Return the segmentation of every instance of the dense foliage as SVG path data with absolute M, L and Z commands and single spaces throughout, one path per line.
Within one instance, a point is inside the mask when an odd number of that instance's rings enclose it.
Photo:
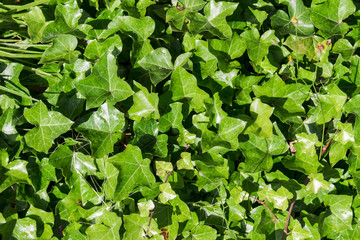
M 204 240 L 227 239 L 360 239 L 360 111 L 360 59 L 358 47 L 360 43 L 360 3 L 354 0 L 246 0 L 239 1 L 188 0 L 3 0 L 0 7 L 0 233 L 3 239 L 189 239 Z

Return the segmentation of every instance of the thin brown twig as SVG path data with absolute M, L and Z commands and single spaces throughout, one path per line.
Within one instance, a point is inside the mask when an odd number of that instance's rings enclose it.
M 151 212 L 147 228 L 146 235 L 148 235 L 150 228 L 151 222 L 157 206 L 159 201 L 159 199 L 157 199 L 153 209 Z M 173 168 L 174 169 L 168 172 L 165 180 L 164 183 L 167 183 L 169 179 L 169 178 L 173 172 L 176 167 L 176 162 Z M 184 151 L 185 152 L 189 149 L 190 145 L 188 143 Z
M 265 201 L 261 201 L 258 199 L 254 197 L 250 197 L 255 200 L 259 203 L 263 205 L 263 206 L 267 208 L 274 217 L 276 220 L 280 220 L 278 218 L 272 210 L 266 205 Z
M 290 219 L 291 214 L 295 201 L 296 200 L 292 201 L 291 205 L 290 206 L 287 218 L 284 230 L 282 237 L 282 240 L 284 240 L 285 236 L 290 234 L 292 233 L 287 231 L 288 229 L 288 227 Z

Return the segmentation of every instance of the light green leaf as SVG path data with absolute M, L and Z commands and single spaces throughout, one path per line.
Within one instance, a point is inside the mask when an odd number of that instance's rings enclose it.
M 216 2 L 212 0 L 204 7 L 204 12 L 205 16 L 199 13 L 194 13 L 189 16 L 190 22 L 189 26 L 190 30 L 193 34 L 201 33 L 207 31 L 220 38 L 231 38 L 232 34 L 232 30 L 226 21 L 226 17 L 230 15 L 234 12 L 238 5 L 237 3 L 223 2 Z
M 140 60 L 138 62 L 139 65 L 143 68 L 149 72 L 150 78 L 152 82 L 155 86 L 170 75 L 174 67 L 172 62 L 171 61 L 171 56 L 169 51 L 165 48 L 157 48 L 145 56 Z
M 160 117 L 158 107 L 159 100 L 158 95 L 157 93 L 149 93 L 149 91 L 144 87 L 140 84 L 134 81 L 134 84 L 139 90 L 134 94 L 133 99 L 134 103 L 128 112 L 129 116 L 129 118 L 138 122 L 142 120 L 143 118 L 145 119 L 152 118 L 157 119 Z
M 334 35 L 339 35 L 344 34 L 348 31 L 349 27 L 343 20 L 344 20 L 348 17 L 355 12 L 356 8 L 352 1 L 353 0 L 327 0 L 316 5 L 312 6 L 310 10 L 311 14 L 310 15 L 312 23 L 323 33 L 325 37 L 330 37 Z
M 307 190 L 312 192 L 315 194 L 316 194 L 320 191 L 318 190 L 330 190 L 330 185 L 326 180 L 325 182 L 324 177 L 322 173 L 313 173 L 308 176 L 308 177 L 310 180 L 306 187 Z
M 41 101 L 37 103 L 32 108 L 24 110 L 24 116 L 28 122 L 36 126 L 25 134 L 25 140 L 28 145 L 38 151 L 43 152 L 47 152 L 51 147 L 53 143 L 53 140 L 69 130 L 73 122 L 62 115 L 61 113 L 53 111 L 49 111 L 44 103 Z
M 205 225 L 199 225 L 191 229 L 191 230 L 188 237 L 184 238 L 187 240 L 215 240 L 216 238 L 217 231 L 209 226 Z
M 314 34 L 314 27 L 310 19 L 310 12 L 304 5 L 302 0 L 286 0 L 281 2 L 288 6 L 288 11 L 289 15 L 282 10 L 278 10 L 271 18 L 271 26 L 282 34 L 285 35 L 289 33 L 293 35 L 302 36 L 308 36 Z
M 184 24 L 187 17 L 191 12 L 195 12 L 199 11 L 204 7 L 205 3 L 203 0 L 179 0 L 179 3 L 181 3 L 181 6 L 175 7 L 171 7 L 166 13 L 166 22 L 171 22 L 177 29 L 182 30 Z
M 283 164 L 288 168 L 292 170 L 302 171 L 304 174 L 317 173 L 319 168 L 321 165 L 318 160 L 318 156 L 315 149 L 315 146 L 319 146 L 321 145 L 317 138 L 316 134 L 309 135 L 305 133 L 296 134 L 297 141 L 294 145 L 296 151 L 295 156 L 289 156 L 282 159 Z
M 95 165 L 94 159 L 89 155 L 85 155 L 80 152 L 76 152 L 71 150 L 66 146 L 61 145 L 57 150 L 50 155 L 49 161 L 51 165 L 58 169 L 61 169 L 66 179 L 69 183 L 75 180 L 71 175 L 76 172 L 83 176 L 91 175 L 96 173 L 97 168 Z
M 23 218 L 16 220 L 16 224 L 14 229 L 13 232 L 12 236 L 17 239 L 38 239 L 37 236 L 37 224 L 35 220 L 27 217 L 26 217 L 24 218 Z
M 41 9 L 37 6 L 36 6 L 30 9 L 30 11 L 23 15 L 23 19 L 26 23 L 27 26 L 28 24 L 28 33 L 31 38 L 33 43 L 36 43 L 41 41 L 43 31 L 47 24 L 45 24 L 46 20 Z
M 348 123 L 342 124 L 344 123 L 338 122 L 337 126 L 340 131 L 340 133 L 335 135 L 334 139 L 334 143 L 331 144 L 329 156 L 330 158 L 330 162 L 331 166 L 333 166 L 339 161 L 345 158 L 346 154 L 348 150 L 353 144 L 355 141 L 353 129 L 352 125 Z
M 77 38 L 71 35 L 60 35 L 53 40 L 53 45 L 47 49 L 45 51 L 42 56 L 40 61 L 39 64 L 47 63 L 57 61 L 63 61 L 63 60 L 68 63 L 72 63 L 77 59 L 80 52 L 78 51 L 74 51 L 77 46 L 78 43 Z
M 170 183 L 164 183 L 160 185 L 159 188 L 161 192 L 159 196 L 159 198 L 160 202 L 164 204 L 168 202 L 168 201 L 173 199 L 176 198 L 177 194 L 172 189 Z
M 279 41 L 277 37 L 275 35 L 275 31 L 273 30 L 269 30 L 262 34 L 260 38 L 260 34 L 259 32 L 256 28 L 252 28 L 254 29 L 244 31 L 241 35 L 241 36 L 247 47 L 248 55 L 251 61 L 258 65 L 268 53 L 269 51 L 269 47 L 272 45 L 276 45 Z
M 135 41 L 144 41 L 151 36 L 155 29 L 155 23 L 153 19 L 151 17 L 147 16 L 139 19 L 129 16 L 120 16 L 115 19 L 114 25 L 122 32 L 129 35 Z
M 268 185 L 260 191 L 258 193 L 260 200 L 266 200 L 274 204 L 274 207 L 281 210 L 286 211 L 288 207 L 289 203 L 289 200 L 293 198 L 293 194 L 286 189 L 286 188 L 282 186 L 278 189 L 275 192 L 271 187 L 271 185 Z
M 260 137 L 268 138 L 272 138 L 273 134 L 273 126 L 271 120 L 270 122 L 270 117 L 272 114 L 274 110 L 274 108 L 264 103 L 262 103 L 260 99 L 256 99 L 251 103 L 250 108 L 250 110 L 252 117 L 256 119 L 247 127 L 244 133 L 247 134 L 252 133 L 256 134 Z
M 327 195 L 324 201 L 324 205 L 330 207 L 326 211 L 321 214 L 320 219 L 319 229 L 322 237 L 324 237 L 334 232 L 339 232 L 348 229 L 352 229 L 351 224 L 353 220 L 353 213 L 351 208 L 352 202 L 352 196 L 342 195 Z
M 191 161 L 191 153 L 186 152 L 182 152 L 181 155 L 181 159 L 177 161 L 176 165 L 179 170 L 183 169 L 188 170 L 193 170 L 194 168 L 193 163 Z
M 131 192 L 136 186 L 144 185 L 149 186 L 155 182 L 155 178 L 151 171 L 149 167 L 150 161 L 149 159 L 143 159 L 141 155 L 141 151 L 137 146 L 128 145 L 125 151 L 114 156 L 108 159 L 119 171 L 119 176 L 118 183 L 115 194 L 114 198 L 118 201 L 125 199 Z
M 173 166 L 171 162 L 160 161 L 156 161 L 155 163 L 156 169 L 156 175 L 160 177 L 164 177 L 167 176 L 168 173 L 172 172 L 173 168 Z
M 139 215 L 134 213 L 130 215 L 124 215 L 124 226 L 126 230 L 123 240 L 138 240 L 143 238 L 146 237 L 149 221 L 149 217 L 142 217 Z M 153 235 L 155 234 L 159 231 L 155 222 L 151 220 L 151 223 L 149 227 L 149 234 Z
M 189 73 L 182 67 L 178 67 L 171 75 L 171 85 L 170 90 L 172 93 L 172 100 L 177 101 L 183 99 L 188 101 L 191 108 L 198 112 L 202 111 L 204 108 L 204 100 L 210 96 L 204 91 L 197 86 L 197 79 L 193 75 Z
M 91 144 L 91 148 L 92 152 L 95 157 L 102 157 L 106 154 L 113 152 L 113 147 L 116 142 L 122 137 L 122 131 L 125 125 L 125 121 L 124 114 L 107 102 L 100 106 L 96 112 L 93 112 L 87 120 L 77 125 L 75 129 L 82 134 L 86 139 L 90 140 Z
M 129 85 L 122 79 L 117 76 L 117 72 L 118 68 L 116 64 L 116 58 L 110 53 L 104 55 L 100 59 L 94 66 L 92 73 L 90 76 L 75 83 L 77 90 L 87 99 L 86 106 L 87 109 L 98 107 L 103 104 L 104 100 L 108 100 L 109 104 L 114 104 L 117 102 L 124 100 L 133 94 L 133 92 Z
M 249 132 L 249 139 L 246 139 L 246 141 L 239 142 L 239 147 L 245 156 L 245 170 L 248 172 L 268 171 L 272 168 L 273 164 L 272 155 L 278 155 L 282 154 L 286 152 L 288 148 L 287 144 L 281 137 L 274 135 L 272 140 L 268 139 L 261 138 L 257 135 Z

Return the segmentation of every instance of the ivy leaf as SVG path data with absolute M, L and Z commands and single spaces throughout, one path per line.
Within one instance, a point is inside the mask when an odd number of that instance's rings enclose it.
M 31 10 L 25 14 L 24 14 L 23 18 L 26 23 L 28 26 L 28 33 L 32 40 L 32 42 L 36 43 L 41 41 L 43 31 L 45 28 L 47 24 L 45 24 L 46 20 L 44 15 L 41 9 L 37 6 L 33 7 Z
M 315 194 L 316 194 L 320 191 L 319 190 L 325 189 L 323 190 L 330 190 L 330 185 L 326 180 L 325 182 L 323 174 L 319 173 L 313 173 L 308 176 L 310 180 L 306 187 L 307 190 L 312 192 Z
M 348 31 L 349 27 L 343 20 L 344 20 L 356 11 L 355 6 L 351 0 L 328 0 L 321 3 L 311 7 L 311 15 L 310 13 L 311 20 L 316 27 L 323 33 L 325 37 L 329 37 L 335 35 L 339 35 L 344 34 Z M 326 9 L 328 11 L 323 11 Z
M 119 176 L 114 198 L 118 201 L 125 199 L 131 192 L 136 186 L 142 186 L 140 185 L 150 186 L 155 182 L 155 178 L 151 171 L 149 167 L 150 161 L 149 159 L 143 159 L 141 155 L 141 151 L 139 147 L 130 145 L 128 145 L 125 151 L 114 156 L 108 159 L 119 171 Z
M 189 13 L 196 12 L 200 10 L 204 7 L 205 3 L 203 0 L 181 0 L 178 2 L 182 4 L 183 5 L 175 7 L 172 7 L 167 11 L 166 16 L 166 22 L 171 22 L 177 29 L 181 30 Z
M 326 195 L 324 202 L 325 206 L 330 207 L 325 212 L 321 214 L 320 219 L 319 229 L 322 237 L 324 237 L 334 232 L 339 232 L 348 229 L 352 229 L 351 225 L 353 217 L 353 213 L 351 209 L 352 201 L 352 196 L 342 195 Z
M 247 47 L 247 50 L 249 58 L 256 64 L 260 64 L 264 57 L 268 54 L 269 50 L 270 45 L 276 45 L 279 41 L 277 37 L 275 35 L 275 31 L 273 30 L 269 30 L 264 33 L 260 36 L 259 32 L 256 28 L 252 28 L 254 29 L 244 31 L 241 35 L 241 36 Z
M 40 61 L 39 64 L 51 62 L 56 61 L 63 60 L 68 63 L 71 63 L 75 61 L 80 53 L 79 51 L 74 51 L 77 46 L 77 38 L 71 35 L 63 35 L 56 37 L 53 41 L 53 45 L 47 49 L 45 51 L 42 56 Z
M 106 100 L 111 104 L 124 100 L 133 94 L 132 90 L 128 84 L 117 76 L 117 70 L 118 70 L 115 57 L 110 53 L 104 55 L 100 59 L 94 66 L 92 74 L 86 78 L 79 81 L 75 83 L 76 86 L 79 92 L 87 99 L 86 106 L 87 109 L 98 107 Z
M 308 231 L 303 228 L 298 220 L 296 220 L 292 222 L 289 227 L 291 230 L 291 234 L 288 238 L 288 239 L 295 240 L 308 239 L 313 237 L 313 235 Z
M 273 112 L 274 108 L 273 108 L 268 105 L 264 103 L 262 103 L 260 99 L 256 99 L 251 103 L 250 108 L 250 110 L 252 117 L 256 119 L 247 127 L 244 133 L 247 134 L 251 133 L 258 134 L 259 137 L 270 138 L 272 138 L 273 134 L 273 127 L 272 123 L 269 119 Z
M 338 128 L 341 132 L 334 137 L 334 143 L 331 144 L 329 156 L 330 158 L 330 162 L 331 166 L 333 166 L 339 161 L 345 158 L 346 154 L 348 150 L 353 144 L 355 141 L 353 129 L 352 125 L 348 123 L 344 124 L 340 122 L 337 124 Z
M 125 125 L 125 121 L 124 114 L 107 102 L 99 107 L 97 111 L 91 114 L 89 118 L 85 121 L 76 126 L 76 130 L 82 134 L 86 139 L 90 140 L 91 144 L 91 148 L 92 152 L 95 157 L 102 157 L 107 154 L 113 151 L 113 147 L 116 142 L 122 137 L 122 131 Z
M 289 33 L 294 35 L 301 36 L 307 36 L 312 35 L 314 31 L 314 27 L 310 19 L 310 12 L 305 6 L 301 0 L 288 0 L 280 2 L 288 6 L 289 15 L 282 10 L 278 10 L 271 18 L 271 26 L 282 34 L 284 35 Z
M 204 7 L 204 12 L 205 16 L 199 13 L 194 13 L 189 16 L 190 23 L 189 25 L 190 31 L 194 34 L 201 33 L 207 31 L 211 33 L 220 38 L 231 38 L 232 32 L 230 27 L 226 21 L 226 17 L 232 14 L 235 10 L 238 5 L 237 3 L 223 2 L 216 2 L 212 0 Z
M 271 187 L 271 185 L 267 185 L 265 188 L 258 192 L 258 193 L 260 200 L 265 200 L 265 199 L 273 203 L 275 208 L 285 211 L 288 207 L 289 200 L 293 198 L 293 194 L 286 189 L 286 188 L 282 186 L 278 189 L 275 192 Z
M 171 56 L 169 51 L 165 48 L 157 48 L 145 56 L 140 60 L 139 59 L 138 64 L 149 72 L 150 78 L 152 82 L 155 86 L 170 75 L 174 67 L 172 62 L 171 61 Z
M 79 26 L 78 22 L 81 17 L 81 10 L 75 0 L 68 0 L 70 1 L 63 2 L 56 5 L 55 14 L 54 12 L 55 17 L 55 21 L 50 22 L 45 28 L 42 35 L 42 41 L 45 42 L 49 41 L 57 36 L 62 34 L 71 32 L 76 33 L 76 28 Z
M 104 210 L 99 211 L 93 214 L 96 216 L 95 219 L 96 224 L 91 225 L 86 229 L 86 233 L 89 239 L 99 239 L 103 238 L 120 239 L 119 231 L 122 223 L 122 218 L 118 217 L 116 213 L 107 211 L 108 210 L 102 209 Z
M 34 105 L 34 107 L 25 109 L 24 114 L 25 119 L 30 123 L 37 126 L 25 134 L 25 140 L 28 145 L 36 150 L 40 152 L 47 152 L 51 147 L 53 143 L 53 140 L 69 130 L 73 122 L 62 115 L 61 113 L 53 111 L 49 111 L 44 103 L 41 101 Z
M 273 161 L 271 155 L 278 155 L 282 154 L 287 151 L 288 147 L 285 141 L 281 137 L 274 135 L 272 140 L 261 138 L 257 135 L 249 132 L 249 137 L 246 141 L 242 141 L 239 143 L 239 147 L 245 156 L 245 171 L 250 172 L 267 171 L 271 169 L 273 165 Z
M 183 99 L 188 101 L 191 108 L 198 112 L 204 109 L 204 100 L 210 96 L 204 91 L 197 86 L 197 81 L 195 77 L 191 74 L 187 72 L 183 67 L 179 67 L 171 74 L 171 85 L 170 90 L 172 93 L 172 100 L 177 101 Z
M 84 155 L 83 153 L 70 150 L 67 146 L 61 145 L 57 150 L 50 155 L 49 162 L 51 165 L 58 169 L 61 169 L 67 181 L 72 183 L 76 180 L 72 177 L 73 173 L 78 173 L 84 177 L 90 175 L 95 174 L 97 168 L 95 165 L 95 160 L 88 155 Z
M 340 90 L 338 86 L 334 84 L 330 84 L 324 88 L 327 94 L 322 94 L 318 96 L 321 106 L 319 105 L 309 111 L 310 116 L 306 122 L 311 123 L 316 121 L 317 124 L 323 124 L 329 122 L 333 118 L 337 119 L 341 116 L 341 112 L 346 102 L 347 96 L 344 92 Z
M 139 19 L 129 16 L 119 16 L 113 21 L 116 21 L 112 24 L 121 30 L 120 31 L 124 33 L 129 35 L 135 41 L 144 41 L 151 36 L 155 29 L 155 23 L 153 19 L 148 16 Z
M 149 93 L 149 91 L 144 87 L 140 84 L 134 81 L 134 85 L 140 90 L 134 94 L 133 99 L 134 103 L 128 112 L 129 116 L 129 118 L 138 122 L 145 118 L 145 119 L 150 118 L 158 119 L 160 117 L 159 114 L 158 106 L 159 100 L 157 93 Z
M 321 165 L 318 160 L 318 156 L 315 149 L 315 146 L 319 146 L 321 145 L 317 138 L 318 137 L 314 134 L 309 135 L 305 133 L 301 133 L 296 135 L 297 141 L 294 145 L 296 151 L 295 156 L 289 156 L 282 159 L 283 164 L 288 168 L 294 170 L 300 171 L 304 173 L 304 174 L 317 173 L 318 169 Z
M 126 240 L 137 240 L 142 238 L 146 235 L 148 227 L 149 221 L 149 217 L 141 217 L 140 215 L 136 214 L 132 213 L 134 214 L 126 215 L 124 217 L 124 226 L 126 230 L 126 232 L 123 239 Z M 151 220 L 151 223 L 149 227 L 149 233 L 151 234 L 155 234 L 159 231 L 155 222 Z
M 187 240 L 215 240 L 216 238 L 217 231 L 209 226 L 205 225 L 199 225 L 191 229 L 191 231 L 187 234 L 190 235 L 185 238 Z

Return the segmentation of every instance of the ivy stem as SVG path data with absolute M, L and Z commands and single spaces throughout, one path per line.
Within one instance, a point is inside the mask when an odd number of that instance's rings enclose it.
M 292 201 L 292 202 L 290 206 L 287 218 L 284 230 L 282 237 L 282 240 L 284 240 L 285 236 L 291 234 L 291 232 L 288 232 L 288 227 L 290 219 L 291 214 L 295 201 L 296 200 Z
M 267 208 L 274 217 L 276 220 L 280 220 L 278 218 L 272 210 L 266 205 L 265 201 L 261 201 L 258 199 L 254 197 L 250 197 L 255 200 L 259 203 L 263 205 L 263 206 Z
M 146 235 L 148 235 L 150 228 L 151 222 L 157 206 L 159 201 L 158 197 L 156 201 L 156 202 L 152 211 L 151 212 L 147 228 L 146 233 Z M 168 172 L 165 180 L 164 183 L 167 183 L 169 178 L 176 167 L 176 162 L 173 169 L 174 170 L 172 170 Z M 185 152 L 189 149 L 190 145 L 188 143 L 184 151 Z

